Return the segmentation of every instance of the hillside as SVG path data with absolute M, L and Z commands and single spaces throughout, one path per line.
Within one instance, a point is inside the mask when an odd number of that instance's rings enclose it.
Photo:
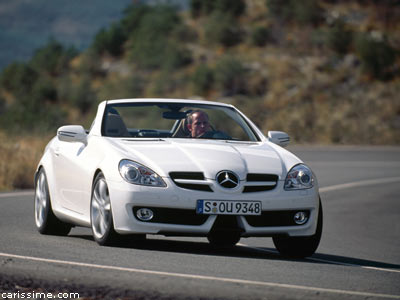
M 103 0 L 97 0 L 95 7 L 91 1 L 59 1 L 37 0 L 18 0 L 14 1 L 0 1 L 0 43 L 2 46 L 0 49 L 0 70 L 14 60 L 22 60 L 27 61 L 33 54 L 34 50 L 45 45 L 48 39 L 52 37 L 55 38 L 67 46 L 73 46 L 80 50 L 87 48 L 90 44 L 94 35 L 100 28 L 109 26 L 112 22 L 117 21 L 121 18 L 123 10 L 132 0 L 117 0 L 113 1 Z
M 294 143 L 399 145 L 400 141 L 400 6 L 397 1 L 280 0 L 192 0 L 188 10 L 179 11 L 167 6 L 154 6 L 132 5 L 119 21 L 99 32 L 94 36 L 88 49 L 81 52 L 72 50 L 53 40 L 38 50 L 28 62 L 11 64 L 5 68 L 0 76 L 0 137 L 33 135 L 50 137 L 60 125 L 71 123 L 90 126 L 97 103 L 104 99 L 117 98 L 152 97 L 202 98 L 232 103 L 254 120 L 263 131 L 280 130 L 288 132 Z M 23 177 L 12 184 L 2 183 L 0 173 L 0 186 L 16 187 L 29 185 Z M 0 149 L 15 158 L 17 154 L 11 144 Z
M 119 20 L 123 14 L 123 10 L 134 0 L 113 0 L 79 1 L 59 0 L 55 1 L 41 0 L 14 0 L 10 1 L 0 1 L 0 46 L 0 70 L 13 61 L 18 60 L 26 61 L 30 59 L 36 49 L 45 45 L 49 38 L 55 38 L 67 47 L 72 46 L 81 51 L 85 49 L 91 44 L 93 37 L 101 28 L 110 26 L 110 24 Z M 143 2 L 153 4 L 163 1 L 157 0 L 140 0 Z M 173 1 L 183 7 L 185 7 L 187 0 Z

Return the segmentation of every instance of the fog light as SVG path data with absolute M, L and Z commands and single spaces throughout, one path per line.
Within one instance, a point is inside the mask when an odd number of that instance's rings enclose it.
M 304 212 L 297 212 L 294 216 L 294 222 L 299 225 L 301 225 L 305 224 L 308 220 L 308 215 Z
M 137 210 L 136 215 L 139 220 L 144 221 L 150 221 L 153 217 L 154 216 L 153 211 L 147 208 L 141 208 Z

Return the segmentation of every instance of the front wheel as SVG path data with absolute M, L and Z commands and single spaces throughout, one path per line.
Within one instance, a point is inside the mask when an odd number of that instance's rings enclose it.
M 319 208 L 317 224 L 317 228 L 315 234 L 311 236 L 299 237 L 295 237 L 279 236 L 273 237 L 273 241 L 276 248 L 282 255 L 289 257 L 298 258 L 302 258 L 310 256 L 314 254 L 319 245 L 322 233 L 323 217 L 323 213 L 322 208 L 321 201 L 319 201 Z
M 107 184 L 103 174 L 99 173 L 96 177 L 94 183 L 92 192 L 91 205 L 91 225 L 93 236 L 96 242 L 101 245 L 111 245 L 115 243 L 118 239 L 118 234 L 114 231 L 113 221 L 110 198 Z
M 66 236 L 70 231 L 72 226 L 59 220 L 54 214 L 52 210 L 49 191 L 47 179 L 44 169 L 40 169 L 40 170 L 36 177 L 35 182 L 34 210 L 35 223 L 37 230 L 42 234 L 55 235 Z

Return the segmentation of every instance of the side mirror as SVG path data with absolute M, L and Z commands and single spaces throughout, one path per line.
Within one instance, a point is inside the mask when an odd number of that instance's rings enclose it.
M 269 141 L 278 145 L 282 147 L 286 147 L 289 143 L 290 142 L 290 138 L 288 134 L 284 132 L 278 131 L 268 131 L 268 139 Z
M 79 125 L 66 125 L 68 126 L 63 126 L 58 129 L 57 132 L 57 136 L 60 141 L 69 142 L 80 142 L 85 144 L 86 146 L 87 142 L 87 134 L 83 127 Z

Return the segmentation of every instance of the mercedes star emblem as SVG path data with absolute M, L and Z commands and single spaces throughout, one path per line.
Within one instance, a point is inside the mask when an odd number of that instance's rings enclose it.
M 239 178 L 236 174 L 231 171 L 220 171 L 216 176 L 216 180 L 220 186 L 224 187 L 225 188 L 230 188 L 228 189 L 236 188 L 239 184 Z

